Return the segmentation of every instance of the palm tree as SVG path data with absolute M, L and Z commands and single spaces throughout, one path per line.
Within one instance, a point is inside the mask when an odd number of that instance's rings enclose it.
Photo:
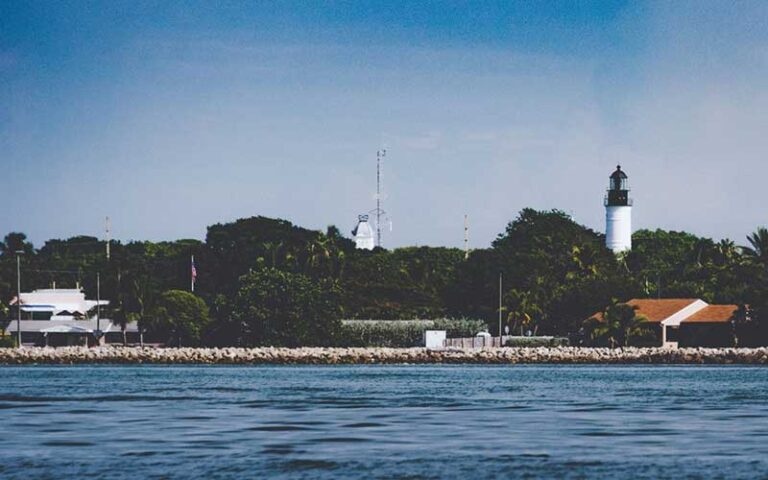
M 278 268 L 279 258 L 282 253 L 284 245 L 284 242 L 280 241 L 281 242 L 263 242 L 262 247 L 268 257 L 269 262 L 269 266 L 273 268 Z
M 695 241 L 694 248 L 692 254 L 691 263 L 697 267 L 701 267 L 705 264 L 708 257 L 713 248 L 711 240 L 702 238 Z
M 320 236 L 316 241 L 319 250 L 316 254 L 322 266 L 321 272 L 328 275 L 333 278 L 340 279 L 343 273 L 345 262 L 345 253 L 340 242 L 343 238 L 338 229 L 334 226 L 329 226 L 325 234 Z
M 575 264 L 579 270 L 579 274 L 585 273 L 589 275 L 596 275 L 598 272 L 598 261 L 597 254 L 598 252 L 587 244 L 580 246 L 574 244 L 571 249 L 571 259 Z
M 505 303 L 511 303 L 512 307 L 507 314 L 507 323 L 512 323 L 512 331 L 519 327 L 521 336 L 525 334 L 525 330 L 529 330 L 533 327 L 534 335 L 538 329 L 536 319 L 541 317 L 543 311 L 536 301 L 531 292 L 524 292 L 514 289 L 505 295 Z
M 341 280 L 344 274 L 344 270 L 346 265 L 346 255 L 344 251 L 335 247 L 332 259 L 333 268 L 334 276 L 337 280 Z
M 727 239 L 723 239 L 715 245 L 714 251 L 716 264 L 721 265 L 726 265 L 738 257 L 739 253 L 739 249 L 732 240 Z
M 309 241 L 305 247 L 306 251 L 306 261 L 305 270 L 310 271 L 314 269 L 322 270 L 322 267 L 326 265 L 331 257 L 331 243 L 329 239 L 323 235 L 319 237 Z
M 764 227 L 758 227 L 758 229 L 747 237 L 750 246 L 742 246 L 740 249 L 744 255 L 756 261 L 765 265 L 768 265 L 768 230 Z
M 636 313 L 637 307 L 626 304 L 616 304 L 607 307 L 601 316 L 592 318 L 587 321 L 587 327 L 591 332 L 591 336 L 592 340 L 607 339 L 610 343 L 613 349 L 617 345 L 625 347 L 628 346 L 631 339 L 642 334 L 646 329 L 647 318 Z

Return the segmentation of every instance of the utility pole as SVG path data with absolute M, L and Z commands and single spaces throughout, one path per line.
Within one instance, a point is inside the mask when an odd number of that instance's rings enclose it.
M 107 216 L 105 221 L 106 241 L 106 259 L 110 261 L 110 245 L 111 241 L 110 232 L 110 218 L 111 217 Z
M 469 255 L 469 231 L 468 216 L 466 213 L 464 216 L 464 244 L 465 256 L 465 260 L 468 259 Z
M 502 297 L 503 273 L 499 271 L 499 320 L 498 318 L 499 324 L 499 346 L 502 347 L 502 307 Z
M 18 312 L 17 319 L 17 348 L 22 348 L 21 321 L 21 306 L 22 302 L 21 297 L 20 269 L 20 255 L 24 252 L 20 251 L 16 251 L 17 261 L 17 308 Z
M 661 275 L 658 271 L 657 273 L 657 299 L 660 299 L 661 297 Z

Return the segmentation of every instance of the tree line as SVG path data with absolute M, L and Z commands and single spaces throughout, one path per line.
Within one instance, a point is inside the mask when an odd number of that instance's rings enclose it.
M 331 345 L 339 337 L 340 319 L 412 319 L 469 318 L 485 321 L 491 333 L 498 334 L 499 276 L 503 276 L 502 327 L 519 334 L 588 335 L 586 319 L 608 306 L 633 298 L 697 297 L 712 303 L 740 304 L 745 315 L 738 321 L 747 343 L 765 343 L 768 338 L 768 230 L 760 228 L 741 246 L 730 240 L 715 241 L 684 232 L 649 230 L 634 232 L 632 252 L 617 256 L 605 247 L 604 235 L 577 223 L 564 212 L 523 209 L 488 248 L 472 250 L 467 258 L 460 249 L 436 247 L 360 250 L 333 225 L 322 231 L 305 229 L 280 219 L 255 217 L 209 226 L 204 241 L 186 239 L 169 242 L 110 242 L 110 259 L 105 258 L 106 242 L 89 236 L 50 240 L 37 249 L 20 233 L 9 233 L 0 245 L 0 312 L 8 321 L 9 303 L 16 291 L 16 252 L 21 252 L 23 291 L 55 285 L 65 289 L 80 284 L 90 299 L 96 296 L 96 272 L 100 275 L 101 297 L 110 300 L 109 315 L 117 325 L 136 320 L 147 335 L 165 343 L 225 345 Z M 190 293 L 190 256 L 194 255 L 198 275 L 195 292 Z

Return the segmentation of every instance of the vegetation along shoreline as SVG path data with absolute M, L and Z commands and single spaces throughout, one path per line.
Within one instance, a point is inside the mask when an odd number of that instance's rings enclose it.
M 324 232 L 306 229 L 280 219 L 255 217 L 209 226 L 205 240 L 180 240 L 164 242 L 102 240 L 86 236 L 49 240 L 36 249 L 21 232 L 8 233 L 0 244 L 0 347 L 21 343 L 27 346 L 95 345 L 99 342 L 162 345 L 168 347 L 421 347 L 424 327 L 410 323 L 414 318 L 436 323 L 429 328 L 446 331 L 448 338 L 471 337 L 477 334 L 564 337 L 574 346 L 605 347 L 609 346 L 756 347 L 768 345 L 768 230 L 760 226 L 743 247 L 730 240 L 717 241 L 683 232 L 643 229 L 632 233 L 632 249 L 618 255 L 606 247 L 606 236 L 578 223 L 561 210 L 541 211 L 525 208 L 488 247 L 464 251 L 455 248 L 431 247 L 361 250 L 335 226 Z M 63 294 L 66 288 L 100 306 L 87 311 L 41 311 L 55 303 L 48 297 Z M 59 314 L 72 316 L 74 325 L 50 324 Z M 695 329 L 696 339 L 684 333 Z M 666 309 L 664 302 L 679 304 Z

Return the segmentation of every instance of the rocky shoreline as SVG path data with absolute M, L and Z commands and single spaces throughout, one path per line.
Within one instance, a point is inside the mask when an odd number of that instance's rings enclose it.
M 506 348 L 429 350 L 422 348 L 240 348 L 150 348 L 109 346 L 93 348 L 77 347 L 51 348 L 26 347 L 21 349 L 5 348 L 0 350 L 0 364 L 12 365 L 25 364 L 266 364 L 281 365 L 388 364 L 737 364 L 768 365 L 768 347 L 756 348 L 690 348 L 686 349 L 630 348 L 615 349 L 571 347 L 539 348 Z

